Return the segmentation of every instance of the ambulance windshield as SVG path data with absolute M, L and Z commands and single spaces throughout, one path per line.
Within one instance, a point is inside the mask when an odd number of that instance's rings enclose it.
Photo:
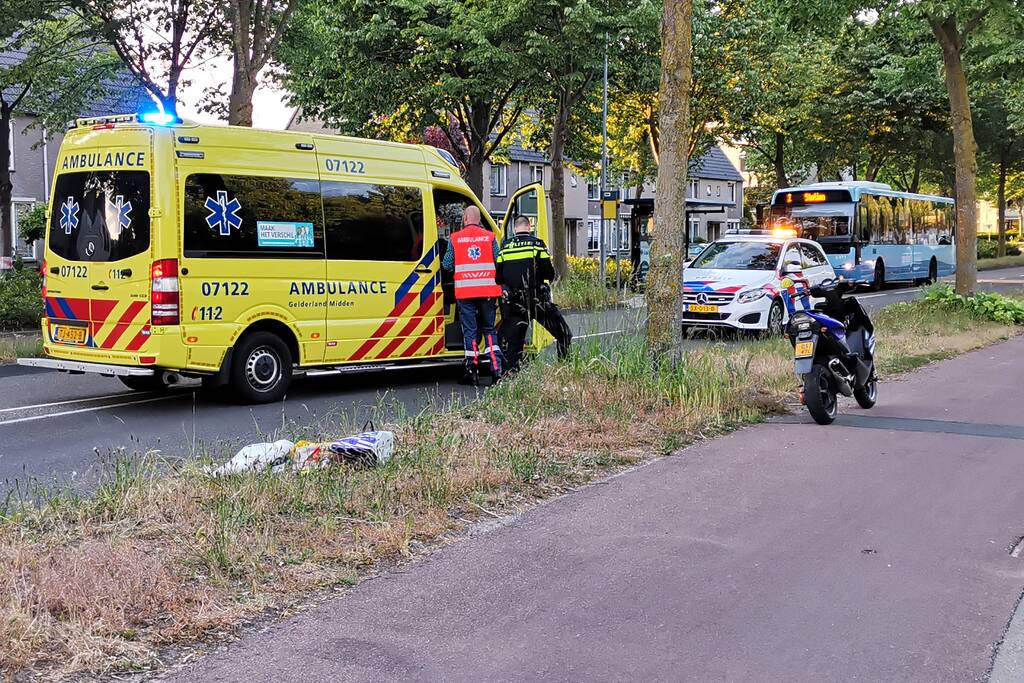
M 73 261 L 109 262 L 116 261 L 148 251 L 150 239 L 150 186 L 149 173 L 144 171 L 98 170 L 66 173 L 58 176 L 52 202 L 48 241 L 50 250 L 58 256 Z

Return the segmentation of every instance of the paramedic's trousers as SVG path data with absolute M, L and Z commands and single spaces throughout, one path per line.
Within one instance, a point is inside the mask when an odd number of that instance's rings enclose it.
M 481 354 L 491 361 L 491 374 L 496 377 L 502 375 L 503 359 L 495 327 L 496 311 L 496 300 L 488 298 L 457 299 L 457 306 L 462 327 L 464 342 L 466 371 L 475 372 L 479 367 Z
M 558 356 L 562 361 L 568 356 L 572 338 L 572 332 L 560 310 L 553 302 L 537 300 L 528 303 L 525 297 L 513 295 L 509 301 L 502 304 L 502 335 L 505 343 L 506 357 L 506 369 L 510 372 L 517 371 L 522 361 L 523 350 L 531 319 L 535 319 L 556 339 Z

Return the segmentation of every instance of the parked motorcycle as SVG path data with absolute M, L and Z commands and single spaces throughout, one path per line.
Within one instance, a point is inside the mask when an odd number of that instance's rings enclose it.
M 869 409 L 875 405 L 877 398 L 877 379 L 874 362 L 875 340 L 873 325 L 865 309 L 855 298 L 842 296 L 855 290 L 855 284 L 842 280 L 832 280 L 813 287 L 798 286 L 793 278 L 787 277 L 782 281 L 784 301 L 789 312 L 788 336 L 794 348 L 795 372 L 802 380 L 801 401 L 818 424 L 829 425 L 835 420 L 838 410 L 838 395 L 853 396 L 861 407 Z M 824 299 L 812 307 L 811 298 Z

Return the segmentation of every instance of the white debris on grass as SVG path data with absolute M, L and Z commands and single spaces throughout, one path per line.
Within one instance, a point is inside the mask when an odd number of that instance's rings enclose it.
M 216 468 L 209 467 L 206 471 L 210 476 L 219 477 L 250 472 L 269 470 L 275 473 L 316 469 L 343 462 L 368 466 L 381 466 L 391 459 L 394 449 L 394 433 L 389 431 L 368 431 L 331 442 L 318 442 L 281 440 L 270 443 L 258 443 L 245 446 L 228 461 Z

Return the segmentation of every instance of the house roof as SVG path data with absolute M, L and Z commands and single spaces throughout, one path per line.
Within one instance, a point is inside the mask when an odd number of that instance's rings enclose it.
M 690 165 L 690 172 L 698 178 L 743 182 L 743 177 L 726 156 L 718 145 L 712 147 L 701 157 Z
M 132 113 L 153 107 L 154 101 L 140 80 L 126 69 L 116 74 L 103 83 L 100 93 L 79 112 L 78 116 L 95 116 L 99 115 Z M 24 50 L 0 51 L 0 68 L 14 66 L 21 62 L 27 54 Z

